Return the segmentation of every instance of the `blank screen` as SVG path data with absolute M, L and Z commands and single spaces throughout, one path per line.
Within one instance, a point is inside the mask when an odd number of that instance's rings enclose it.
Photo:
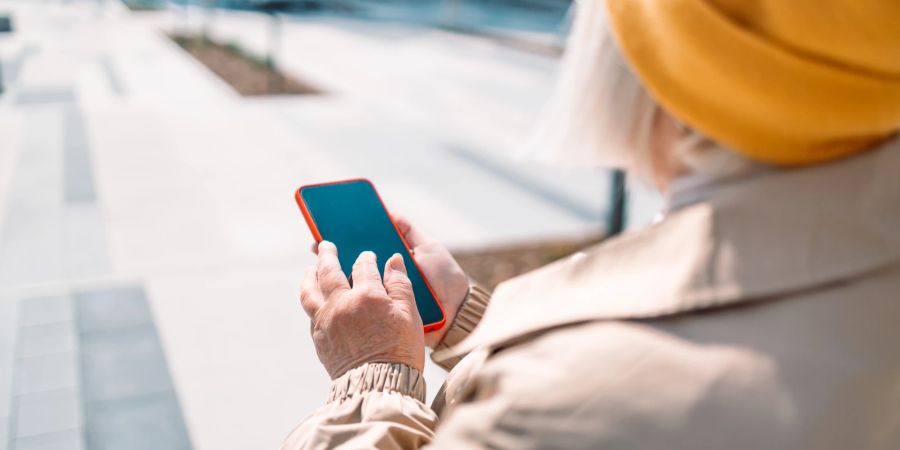
M 419 313 L 425 325 L 436 323 L 443 319 L 441 311 L 408 252 L 373 187 L 369 182 L 362 180 L 302 188 L 300 194 L 312 219 L 323 238 L 335 244 L 338 250 L 338 257 L 345 275 L 349 277 L 354 263 L 360 253 L 368 250 L 376 254 L 379 270 L 383 278 L 384 263 L 396 252 L 402 255 L 412 286 Z

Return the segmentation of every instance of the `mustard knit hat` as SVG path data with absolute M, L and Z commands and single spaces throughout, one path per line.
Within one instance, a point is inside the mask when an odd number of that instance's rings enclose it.
M 613 33 L 622 51 L 645 86 L 664 108 L 705 135 L 745 155 L 764 162 L 783 165 L 805 165 L 837 158 L 861 151 L 900 129 L 900 0 L 605 0 Z

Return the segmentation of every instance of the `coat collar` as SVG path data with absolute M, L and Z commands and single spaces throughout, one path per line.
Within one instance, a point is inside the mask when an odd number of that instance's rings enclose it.
M 752 177 L 706 187 L 701 199 L 672 212 L 656 225 L 605 242 L 576 255 L 501 284 L 494 293 L 489 308 L 473 333 L 458 345 L 435 356 L 439 358 L 466 353 L 476 347 L 497 345 L 540 330 L 573 323 L 600 320 L 652 318 L 778 296 L 861 276 L 900 260 L 900 140 L 895 139 L 874 151 L 826 165 L 758 174 Z

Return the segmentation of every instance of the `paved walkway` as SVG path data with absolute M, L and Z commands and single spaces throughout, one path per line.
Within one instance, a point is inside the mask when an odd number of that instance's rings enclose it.
M 372 177 L 390 206 L 407 214 L 429 232 L 457 248 L 601 231 L 608 183 L 603 173 L 574 173 L 511 163 L 512 150 L 533 125 L 537 109 L 547 94 L 555 61 L 497 46 L 488 41 L 426 29 L 328 20 L 286 22 L 280 63 L 291 72 L 324 88 L 329 95 L 313 98 L 244 99 L 164 37 L 161 32 L 188 26 L 179 12 L 131 14 L 114 2 L 72 1 L 65 3 L 0 0 L 0 9 L 14 12 L 17 33 L 0 38 L 0 54 L 7 88 L 0 103 L 0 450 L 37 448 L 94 449 L 192 448 L 213 450 L 275 448 L 290 428 L 325 398 L 328 379 L 316 360 L 308 335 L 308 323 L 295 301 L 299 275 L 312 258 L 308 251 L 310 239 L 292 200 L 292 191 L 302 183 L 354 176 Z M 257 50 L 265 46 L 265 25 L 256 14 L 224 13 L 216 17 L 213 34 Z M 433 395 L 444 374 L 432 366 L 426 371 Z

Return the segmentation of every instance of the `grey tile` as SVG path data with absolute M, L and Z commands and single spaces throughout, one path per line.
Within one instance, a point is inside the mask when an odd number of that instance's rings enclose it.
M 76 343 L 74 326 L 73 322 L 68 321 L 66 322 L 58 322 L 41 325 L 35 325 L 19 329 L 19 358 L 30 358 L 54 353 L 69 352 L 74 352 L 76 349 Z
M 150 326 L 111 333 L 105 333 L 82 337 L 80 344 L 81 378 L 82 391 L 86 402 L 117 400 L 157 393 L 171 389 L 171 383 L 163 352 L 154 329 Z
M 161 449 L 174 450 L 191 449 L 190 440 L 178 405 L 171 393 L 129 402 L 118 402 L 109 407 L 92 411 L 86 424 L 86 440 L 90 450 L 154 450 Z
M 9 450 L 82 450 L 85 448 L 84 443 L 84 437 L 81 429 L 72 429 L 63 431 L 22 438 L 13 441 L 13 447 Z
M 69 296 L 62 295 L 43 297 L 22 299 L 20 306 L 19 327 L 38 325 L 69 321 L 73 321 L 73 314 L 72 301 Z
M 64 121 L 64 152 L 65 198 L 67 203 L 80 202 L 94 202 L 96 197 L 93 174 L 90 157 L 89 148 L 86 137 L 82 114 L 76 106 L 65 108 Z
M 99 205 L 95 202 L 83 202 L 81 203 L 68 203 L 64 209 L 64 219 L 65 223 L 63 229 L 64 237 L 63 241 L 66 273 L 72 277 L 94 276 L 109 273 L 110 265 L 107 249 L 107 239 L 104 221 Z
M 61 88 L 24 89 L 19 91 L 15 100 L 17 105 L 56 103 L 73 103 L 75 99 L 74 93 L 71 88 L 66 88 Z
M 18 302 L 14 301 L 9 301 L 0 297 L 0 418 L 4 418 L 10 416 L 10 400 L 12 393 L 13 363 L 15 358 L 17 346 L 15 342 L 18 329 L 17 324 L 18 316 L 17 312 Z
M 0 418 L 0 450 L 7 450 L 7 445 L 9 442 L 8 430 L 9 426 L 9 419 L 5 417 Z
M 23 142 L 9 191 L 4 227 L 0 236 L 0 283 L 17 285 L 58 280 L 62 273 L 62 188 L 62 176 L 63 120 L 60 108 L 39 108 L 25 114 L 22 129 Z
M 35 284 L 59 280 L 63 274 L 62 257 L 62 222 L 61 210 L 50 207 L 39 218 L 20 213 L 22 209 L 32 205 L 22 205 L 24 195 L 17 191 L 13 196 L 20 197 L 11 201 L 14 205 L 8 208 L 7 220 L 4 225 L 2 243 L 0 247 L 0 284 L 13 285 Z
M 64 353 L 54 353 L 36 357 L 19 359 L 15 364 L 17 375 L 15 381 L 15 394 L 27 394 L 73 387 L 78 385 L 77 360 L 75 352 L 66 352 Z
M 152 318 L 144 292 L 141 287 L 121 287 L 109 289 L 78 292 L 74 294 L 77 311 L 77 322 L 80 334 L 100 332 L 135 326 L 152 324 Z
M 8 61 L 4 61 L 4 66 L 8 75 L 7 84 L 12 86 L 17 81 L 20 70 L 24 63 L 26 62 L 27 58 L 39 52 L 39 49 L 34 44 L 30 44 L 21 49 L 14 59 Z
M 65 389 L 20 395 L 16 397 L 15 408 L 15 439 L 31 436 L 80 428 L 82 424 L 82 415 L 80 398 L 76 388 Z
M 75 296 L 77 315 L 81 390 L 83 399 L 86 434 L 86 447 L 93 450 L 112 449 L 190 449 L 190 443 L 170 377 L 163 350 L 160 344 L 144 292 L 140 286 L 78 293 Z

